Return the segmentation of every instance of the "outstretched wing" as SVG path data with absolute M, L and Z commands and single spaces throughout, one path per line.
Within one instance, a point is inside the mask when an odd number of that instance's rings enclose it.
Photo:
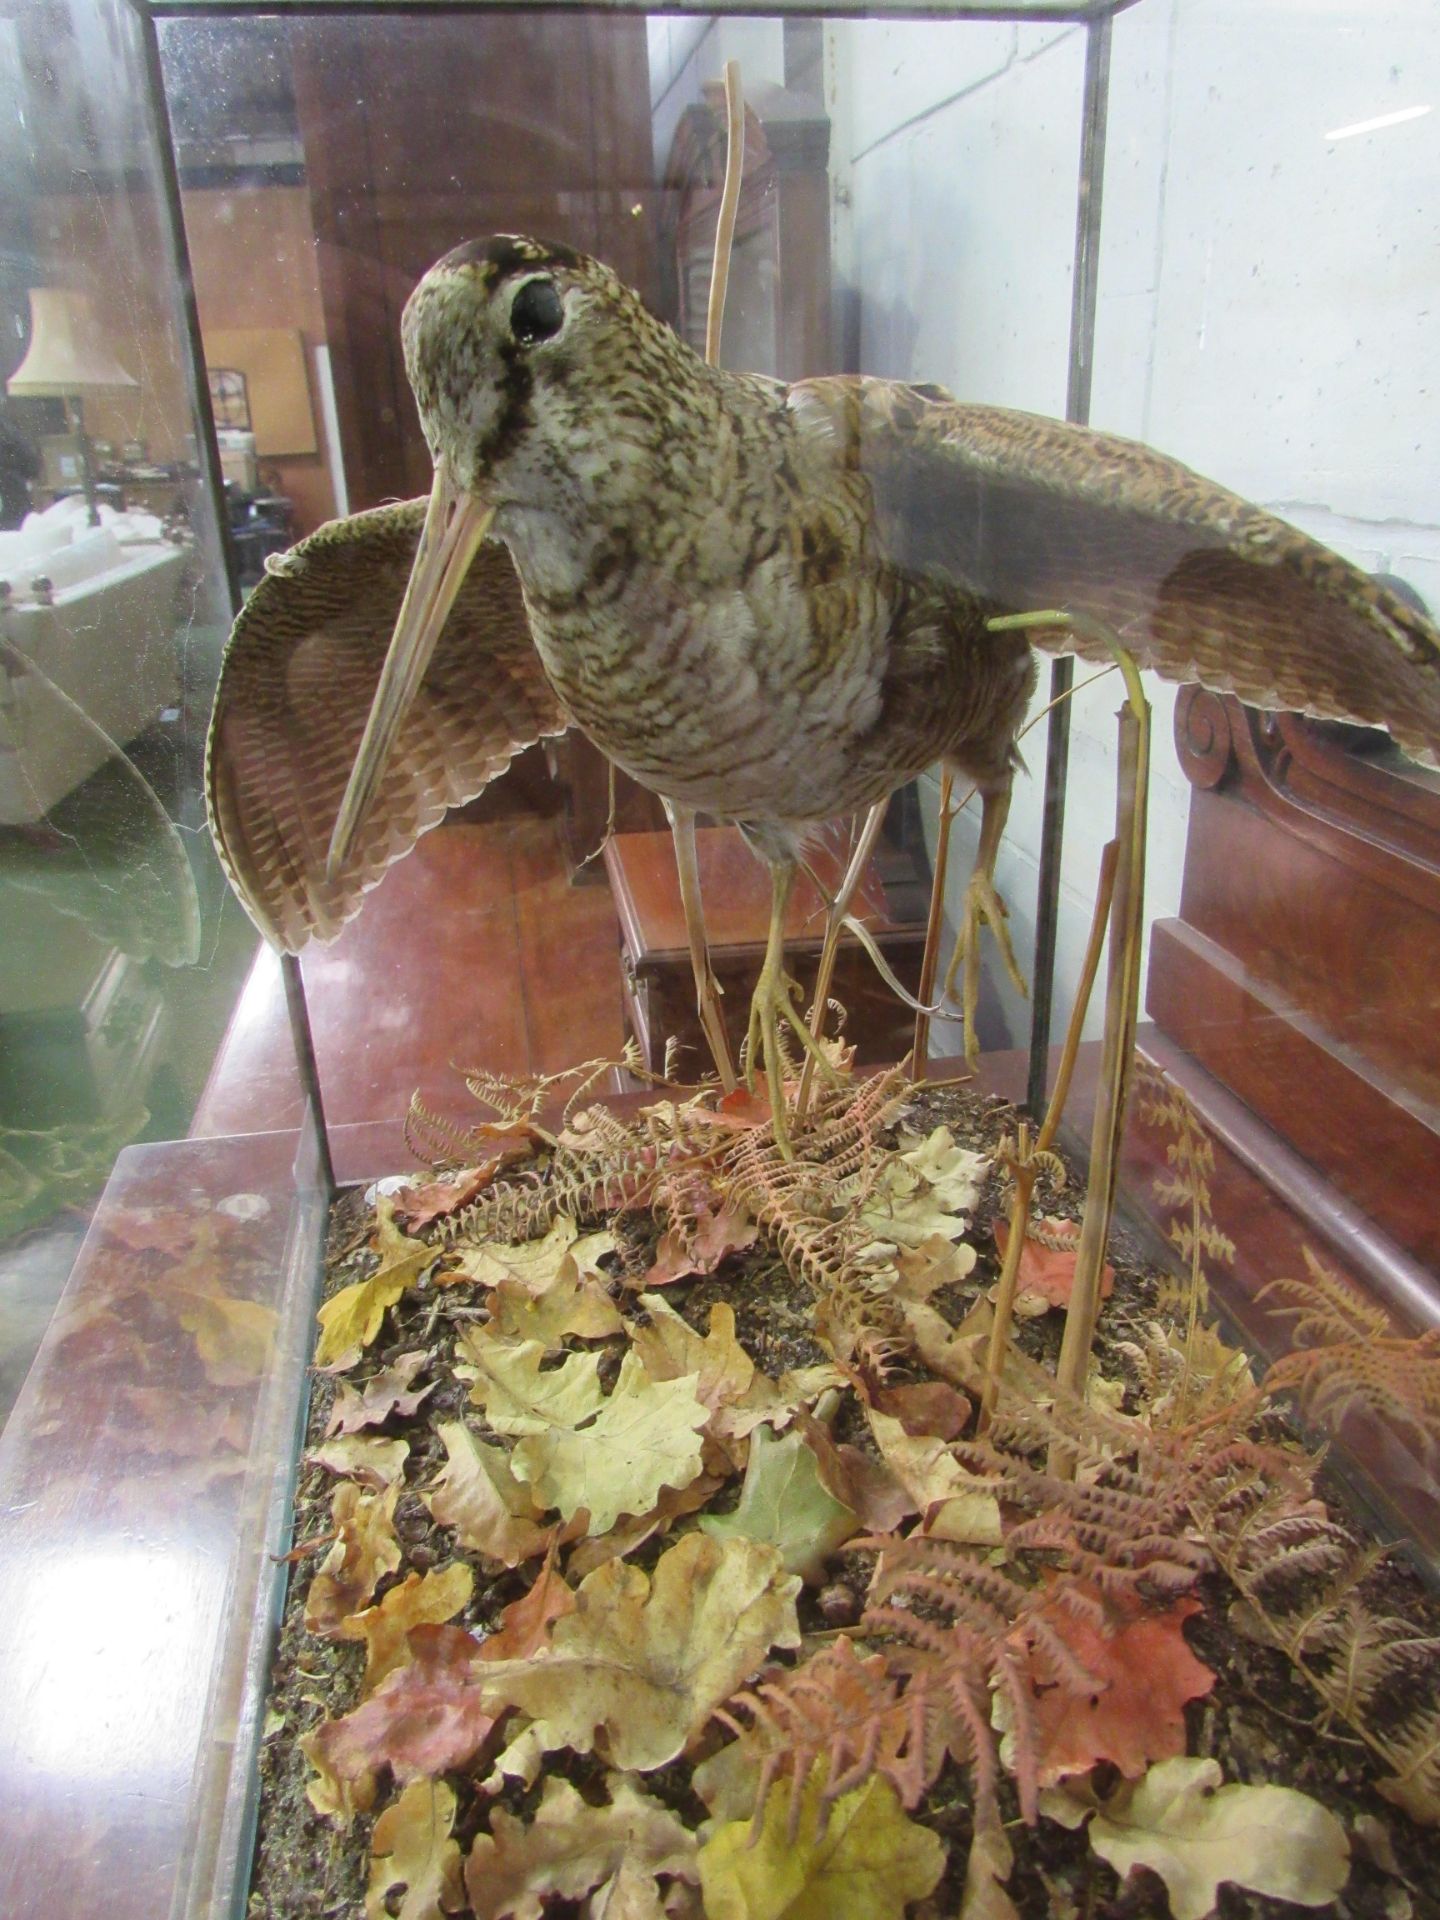
M 1116 630 L 1139 662 L 1172 680 L 1195 680 L 1253 703 L 1386 727 L 1408 753 L 1440 765 L 1440 631 L 1368 575 L 1278 518 L 1139 443 L 1038 416 L 958 403 L 940 390 L 863 380 L 809 382 L 790 391 L 799 418 L 842 440 L 846 458 L 872 482 L 882 549 L 907 569 L 944 571 L 1017 611 L 1063 608 L 1096 616 Z M 1103 646 L 1036 636 L 1041 647 L 1105 660 Z
M 207 746 L 207 804 L 211 829 L 228 878 L 259 929 L 276 945 L 294 952 L 313 936 L 329 940 L 357 910 L 363 896 L 450 808 L 476 796 L 526 746 L 569 725 L 532 644 L 517 577 L 505 548 L 487 544 L 470 568 L 345 869 L 331 881 L 325 871 L 328 845 L 408 579 L 427 503 L 420 499 L 332 522 L 273 561 L 236 621 L 223 662 Z

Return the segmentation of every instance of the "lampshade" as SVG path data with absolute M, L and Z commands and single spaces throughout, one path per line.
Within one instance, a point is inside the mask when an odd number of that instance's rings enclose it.
M 7 391 L 14 396 L 61 397 L 135 388 L 139 383 L 118 364 L 105 345 L 88 294 L 72 288 L 31 288 L 32 337 L 25 359 L 7 383 Z

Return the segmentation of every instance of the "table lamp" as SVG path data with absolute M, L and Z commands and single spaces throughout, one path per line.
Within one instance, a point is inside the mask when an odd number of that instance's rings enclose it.
M 30 344 L 23 361 L 6 384 L 10 396 L 59 397 L 65 401 L 68 431 L 78 439 L 85 497 L 91 526 L 99 525 L 90 443 L 84 427 L 83 406 L 85 396 L 134 389 L 139 383 L 113 358 L 104 342 L 88 293 L 72 288 L 50 287 L 29 290 L 32 324 Z

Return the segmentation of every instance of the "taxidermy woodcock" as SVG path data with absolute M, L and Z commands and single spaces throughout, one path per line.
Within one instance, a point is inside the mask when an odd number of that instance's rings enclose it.
M 1280 520 L 1142 445 L 1053 420 L 958 402 L 941 389 L 855 376 L 792 383 L 708 367 L 604 265 L 562 247 L 505 235 L 459 247 L 425 274 L 403 314 L 404 358 L 436 469 L 431 497 L 330 524 L 275 561 L 238 620 L 224 662 L 208 749 L 211 825 L 230 878 L 261 931 L 284 949 L 333 936 L 392 862 L 534 740 L 578 724 L 613 762 L 668 802 L 704 1016 L 727 1085 L 730 1071 L 704 955 L 692 832 L 696 810 L 735 821 L 774 877 L 770 940 L 751 1014 L 750 1065 L 763 1052 L 777 1124 L 782 1125 L 780 1023 L 804 1034 L 783 969 L 782 924 L 801 846 L 817 823 L 870 806 L 937 761 L 977 784 L 985 810 L 960 941 L 972 951 L 982 919 L 1010 946 L 990 879 L 1036 669 L 1028 640 L 987 628 L 993 615 L 1058 607 L 1106 623 L 1140 665 L 1257 703 L 1387 727 L 1404 749 L 1434 764 L 1440 740 L 1440 634 L 1364 573 Z M 1037 643 L 1108 660 L 1102 638 L 1054 631 Z

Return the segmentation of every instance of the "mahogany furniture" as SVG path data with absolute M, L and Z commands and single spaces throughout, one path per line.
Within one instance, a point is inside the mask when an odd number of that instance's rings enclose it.
M 619 834 L 606 846 L 605 859 L 620 925 L 624 1015 L 651 1072 L 662 1071 L 667 1039 L 672 1036 L 686 1048 L 681 1074 L 708 1070 L 710 1061 L 700 1028 L 673 845 L 668 833 Z M 769 876 L 733 828 L 702 828 L 696 833 L 700 876 L 713 963 L 722 989 L 727 1030 L 736 1053 L 746 1033 L 750 998 L 763 958 L 770 906 Z M 914 1016 L 885 985 L 857 938 L 846 934 L 831 991 L 848 1011 L 843 1033 L 862 1063 L 892 1062 L 909 1051 Z M 912 994 L 918 986 L 925 927 L 923 891 L 901 871 L 886 884 L 873 861 L 851 910 L 872 933 L 892 968 Z M 812 882 L 801 873 L 786 920 L 787 963 L 809 999 L 823 933 L 825 905 Z M 827 890 L 834 888 L 843 872 L 843 854 L 824 843 L 812 850 L 811 863 Z
M 1440 1267 L 1440 777 L 1415 767 L 1387 748 L 1287 714 L 1265 714 L 1191 687 L 1176 706 L 1176 745 L 1193 787 L 1180 917 L 1155 925 L 1146 1006 L 1158 1029 L 1322 1177 L 1334 1192 L 1434 1274 Z

